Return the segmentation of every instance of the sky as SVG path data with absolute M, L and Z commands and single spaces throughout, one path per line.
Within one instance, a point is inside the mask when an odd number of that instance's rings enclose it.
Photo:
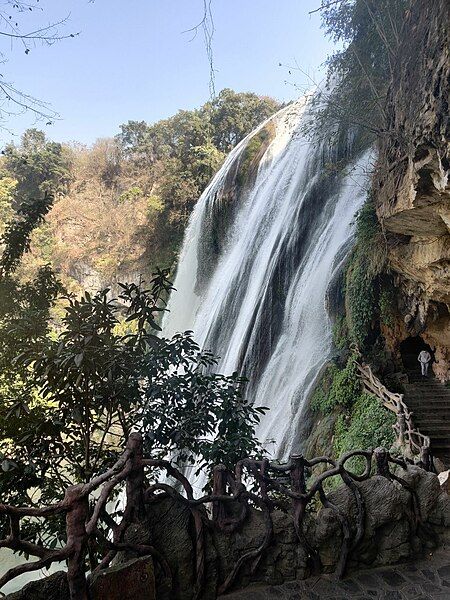
M 45 121 L 36 124 L 31 114 L 8 119 L 8 131 L 0 131 L 0 143 L 4 144 L 32 125 L 43 129 L 51 139 L 58 141 L 75 141 L 90 144 L 100 137 L 109 137 L 118 133 L 120 124 L 133 120 L 152 122 L 171 116 L 179 110 L 196 108 L 209 99 L 209 64 L 201 31 L 196 37 L 186 31 L 198 24 L 203 15 L 203 0 L 27 0 L 43 9 L 17 16 L 23 31 L 29 31 L 69 16 L 67 23 L 59 28 L 60 32 L 81 34 L 50 46 L 36 44 L 27 55 L 18 42 L 1 39 L 3 56 L 2 77 L 19 89 L 49 103 L 61 117 L 50 126 Z M 217 92 L 226 87 L 271 96 L 283 101 L 294 99 L 324 76 L 321 66 L 333 47 L 320 27 L 320 13 L 308 14 L 320 5 L 320 0 L 211 0 L 215 29 L 212 45 L 215 73 L 215 88 Z

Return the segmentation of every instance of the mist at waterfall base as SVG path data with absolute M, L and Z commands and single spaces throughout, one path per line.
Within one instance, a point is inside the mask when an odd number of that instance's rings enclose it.
M 310 117 L 307 99 L 303 99 L 284 108 L 241 142 L 231 153 L 197 203 L 187 228 L 174 285 L 163 327 L 163 336 L 168 337 L 177 332 L 192 330 L 199 345 L 220 357 L 216 371 L 227 375 L 237 371 L 248 379 L 245 392 L 247 401 L 269 409 L 262 418 L 256 433 L 271 457 L 285 461 L 291 453 L 301 451 L 305 436 L 305 412 L 308 396 L 321 369 L 332 354 L 332 323 L 327 310 L 327 291 L 350 251 L 354 217 L 366 197 L 370 156 L 369 151 L 347 164 L 344 170 L 329 169 L 329 165 L 349 156 L 351 143 L 332 144 L 329 140 L 312 141 L 305 133 Z M 250 181 L 240 182 L 239 172 L 255 139 L 267 130 L 273 131 Z

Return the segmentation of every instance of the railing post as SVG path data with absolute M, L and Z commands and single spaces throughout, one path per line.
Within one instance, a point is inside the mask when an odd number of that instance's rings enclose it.
M 398 407 L 399 411 L 397 414 L 398 433 L 399 437 L 399 442 L 402 447 L 405 445 L 405 441 L 406 423 L 405 415 L 403 411 L 403 406 L 402 408 L 401 403 Z
M 143 519 L 146 513 L 144 499 L 144 468 L 142 464 L 143 454 L 143 439 L 141 433 L 135 432 L 129 436 L 127 444 L 127 449 L 132 451 L 129 459 L 130 469 L 126 479 L 126 495 L 127 503 L 125 508 L 129 521 L 138 521 Z
M 420 451 L 420 461 L 422 468 L 426 470 L 427 471 L 431 471 L 431 461 L 430 450 L 429 446 L 425 445 L 422 445 Z
M 292 491 L 302 494 L 306 492 L 305 465 L 304 457 L 301 455 L 293 455 L 290 457 L 291 463 L 291 468 L 290 472 L 292 488 Z
M 221 496 L 225 495 L 226 491 L 226 467 L 220 463 L 219 465 L 215 466 L 213 472 L 213 496 Z M 219 524 L 224 520 L 225 514 L 223 503 L 220 501 L 213 501 L 212 506 L 212 515 L 213 521 Z
M 81 491 L 84 485 L 80 484 L 71 486 L 66 490 L 64 501 L 69 508 L 66 515 L 66 526 L 67 544 L 69 552 L 68 557 L 68 566 L 67 575 L 70 597 L 71 600 L 88 600 L 88 590 L 85 573 L 85 564 L 87 540 L 86 523 L 89 516 L 89 504 L 87 495 L 82 496 Z
M 389 464 L 388 459 L 388 453 L 383 447 L 379 447 L 374 450 L 374 454 L 376 463 L 377 474 L 386 477 L 390 476 Z
M 270 464 L 268 459 L 264 458 L 261 462 L 260 473 L 261 478 L 260 479 L 260 486 L 261 496 L 263 501 L 267 502 L 270 500 L 268 494 L 268 487 L 267 482 L 263 479 L 268 476 L 269 466 Z

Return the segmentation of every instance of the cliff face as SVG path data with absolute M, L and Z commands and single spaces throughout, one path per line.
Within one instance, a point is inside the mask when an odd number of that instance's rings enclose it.
M 446 0 L 435 0 L 428 2 L 416 0 L 408 14 L 402 34 L 401 53 L 395 70 L 386 108 L 388 128 L 379 145 L 379 161 L 374 185 L 377 207 L 377 212 L 388 242 L 390 267 L 395 274 L 399 312 L 393 334 L 386 332 L 388 344 L 394 353 L 398 353 L 401 341 L 408 337 L 419 335 L 436 351 L 435 374 L 442 379 L 450 380 L 450 242 L 449 135 L 448 84 L 450 72 L 449 38 L 450 6 Z

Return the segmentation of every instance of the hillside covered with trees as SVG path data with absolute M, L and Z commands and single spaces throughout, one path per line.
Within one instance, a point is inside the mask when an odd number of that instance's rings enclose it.
M 214 100 L 195 110 L 181 110 L 173 117 L 151 124 L 140 121 L 130 121 L 120 127 L 120 132 L 115 137 L 98 139 L 90 148 L 77 143 L 63 144 L 49 140 L 41 130 L 29 129 L 24 133 L 19 143 L 11 143 L 5 148 L 1 162 L 0 195 L 0 228 L 12 216 L 19 203 L 25 199 L 36 199 L 47 193 L 53 196 L 53 205 L 45 222 L 32 233 L 31 249 L 22 266 L 22 276 L 28 277 L 40 266 L 50 262 L 68 289 L 72 291 L 91 290 L 113 285 L 118 281 L 137 280 L 141 274 L 148 278 L 156 267 L 173 268 L 188 218 L 196 201 L 222 163 L 227 153 L 257 125 L 277 110 L 280 106 L 275 100 L 250 93 L 237 93 L 225 88 Z

